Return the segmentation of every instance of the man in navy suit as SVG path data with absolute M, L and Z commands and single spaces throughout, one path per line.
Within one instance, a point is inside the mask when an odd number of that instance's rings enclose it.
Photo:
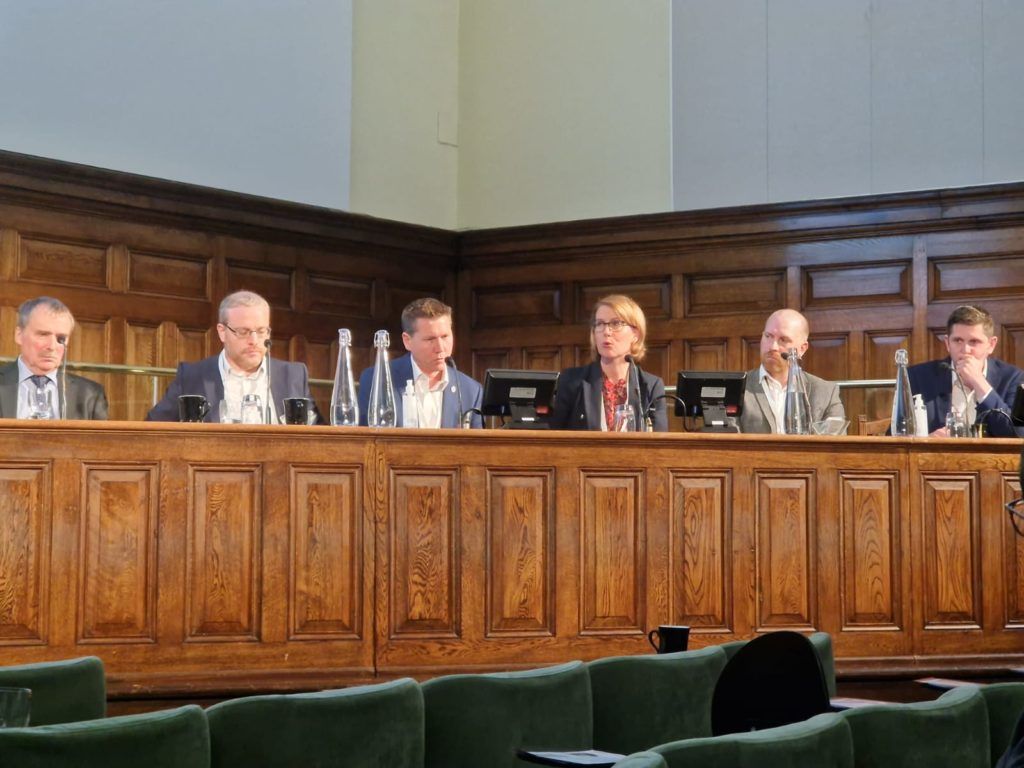
M 965 415 L 968 424 L 984 424 L 986 436 L 1009 437 L 1024 436 L 1024 428 L 1014 428 L 1009 414 L 1016 394 L 1024 380 L 1024 371 L 992 356 L 998 341 L 992 316 L 981 307 L 965 305 L 956 308 L 948 318 L 945 343 L 949 356 L 943 360 L 937 360 L 911 366 L 908 371 L 912 393 L 923 396 L 928 418 L 928 431 L 932 436 L 947 437 L 946 416 L 952 410 Z
M 248 291 L 238 291 L 223 298 L 219 310 L 217 329 L 224 350 L 197 363 L 180 363 L 175 378 L 162 399 L 146 416 L 149 421 L 179 421 L 178 397 L 182 395 L 203 395 L 210 406 L 205 422 L 241 422 L 241 405 L 244 395 L 258 396 L 264 418 L 276 424 L 285 398 L 300 397 L 311 398 L 308 383 L 308 371 L 304 364 L 267 357 L 271 332 L 269 304 L 258 294 Z M 223 400 L 225 413 L 220 414 L 220 405 Z M 317 422 L 324 422 L 317 411 Z
M 482 399 L 482 387 L 478 382 L 455 369 L 454 363 L 449 364 L 454 344 L 451 307 L 434 298 L 423 298 L 411 302 L 402 312 L 402 338 L 407 354 L 390 362 L 396 410 L 396 426 L 404 426 L 402 394 L 411 380 L 417 411 L 417 425 L 422 428 L 458 428 L 462 426 L 464 415 L 471 427 L 482 428 L 483 424 L 479 411 Z M 369 402 L 374 372 L 373 366 L 361 372 L 359 387 L 359 404 L 360 424 L 364 426 L 368 423 Z

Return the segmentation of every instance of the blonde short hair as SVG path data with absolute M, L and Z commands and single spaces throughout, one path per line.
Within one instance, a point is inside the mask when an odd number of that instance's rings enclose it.
M 233 308 L 240 307 L 266 307 L 269 313 L 270 308 L 269 303 L 261 296 L 254 292 L 246 290 L 239 290 L 224 297 L 219 307 L 218 316 L 218 323 L 225 324 L 227 320 L 227 311 Z
M 642 361 L 646 353 L 647 349 L 645 342 L 646 334 L 646 320 L 642 309 L 632 298 L 619 294 L 613 294 L 604 297 L 595 302 L 590 319 L 591 326 L 590 339 L 590 346 L 593 356 L 597 358 L 597 350 L 594 337 L 593 324 L 596 317 L 596 313 L 601 306 L 607 306 L 614 312 L 617 317 L 630 325 L 636 333 L 638 339 L 631 344 L 630 353 L 637 362 Z

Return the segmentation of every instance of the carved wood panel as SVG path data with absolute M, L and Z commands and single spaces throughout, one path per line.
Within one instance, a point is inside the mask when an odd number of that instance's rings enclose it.
M 458 583 L 457 545 L 459 525 L 458 516 L 457 471 L 425 468 L 421 470 L 392 470 L 391 477 L 391 587 L 391 633 L 394 638 L 412 634 L 419 637 L 455 637 L 460 626 L 460 605 Z
M 291 536 L 289 621 L 290 639 L 326 639 L 338 637 L 358 638 L 362 624 L 363 532 L 362 492 L 363 488 L 363 473 L 361 468 L 306 467 L 292 466 L 291 471 Z
M 814 472 L 755 472 L 758 538 L 757 590 L 759 611 L 758 629 L 785 628 L 810 629 L 814 627 L 816 543 L 814 539 L 815 477 Z
M 73 286 L 85 286 L 105 289 L 108 285 L 108 247 L 101 243 L 66 241 L 22 234 L 18 274 L 18 279 Z
M 595 303 L 605 296 L 612 294 L 624 294 L 630 296 L 642 309 L 647 320 L 666 318 L 671 316 L 671 278 L 656 281 L 632 281 L 626 280 L 615 282 L 603 281 L 599 283 L 576 283 L 576 323 L 589 323 Z
M 786 276 L 784 271 L 773 271 L 736 274 L 694 275 L 686 278 L 686 316 L 699 316 L 753 312 L 762 313 L 766 316 L 776 309 L 785 305 Z
M 974 474 L 921 474 L 922 509 L 928 511 L 923 516 L 924 576 L 924 627 L 937 629 L 948 628 L 981 627 L 980 558 L 980 539 L 978 506 L 978 477 Z
M 559 371 L 562 369 L 560 348 L 556 347 L 528 347 L 523 349 L 523 368 L 530 370 L 553 371 Z
M 1017 535 L 1008 515 L 1003 518 L 1001 527 L 1003 546 L 1003 581 L 1006 586 L 1005 601 L 1005 615 L 1002 621 L 1005 627 L 1019 629 L 1024 626 L 1024 537 Z M 1003 501 L 1007 503 L 1022 496 L 1019 476 L 1004 475 L 1002 479 Z
M 487 605 L 486 631 L 488 636 L 554 636 L 554 504 L 552 496 L 554 469 L 534 471 L 487 470 L 487 505 L 488 515 L 487 536 L 488 564 L 486 577 Z
M 83 466 L 84 505 L 82 525 L 79 641 L 83 643 L 156 642 L 157 553 L 156 549 L 159 473 L 157 464 L 115 466 L 93 465 L 86 462 Z
M 673 471 L 670 476 L 669 580 L 672 623 L 685 624 L 723 631 L 729 631 L 732 614 L 732 570 L 729 535 L 731 528 L 732 473 L 728 471 L 694 473 Z
M 840 519 L 842 547 L 840 569 L 843 588 L 842 625 L 844 630 L 870 628 L 898 629 L 901 618 L 901 579 L 900 540 L 899 477 L 897 472 L 862 472 L 840 471 Z
M 186 587 L 186 639 L 192 641 L 255 641 L 259 639 L 260 536 L 262 515 L 261 492 L 261 469 L 257 466 L 211 466 L 193 465 L 189 470 L 191 492 L 188 513 L 188 549 Z
M 692 341 L 688 340 L 684 342 L 684 369 L 689 370 L 718 371 L 727 370 L 727 344 L 725 340 L 706 340 Z M 675 384 L 674 380 L 666 383 Z
M 987 298 L 1019 296 L 1024 294 L 1024 284 L 1020 277 L 1024 272 L 1024 256 L 1016 254 L 991 258 L 974 257 L 946 259 L 935 259 L 931 261 L 932 296 L 933 300 L 958 300 L 966 302 L 980 302 Z
M 581 533 L 582 537 L 581 634 L 616 634 L 642 631 L 644 626 L 644 570 L 645 554 L 642 510 L 644 505 L 641 472 L 601 473 L 583 471 L 581 481 Z
M 0 645 L 33 645 L 46 643 L 49 614 L 49 563 L 51 540 L 50 510 L 51 506 L 51 473 L 49 464 L 6 463 L 0 464 L 0 581 Z
M 208 260 L 194 257 L 140 252 L 130 250 L 128 256 L 128 290 L 137 293 L 205 300 L 209 302 L 211 282 Z
M 887 263 L 844 265 L 804 268 L 803 275 L 804 308 L 811 309 L 896 303 L 911 304 L 911 261 L 900 261 Z
M 561 319 L 561 287 L 556 285 L 537 285 L 518 288 L 487 289 L 482 287 L 473 292 L 472 323 L 474 328 L 492 327 L 513 324 L 525 325 L 558 323 Z
M 478 381 L 483 382 L 487 370 L 493 368 L 506 369 L 511 367 L 510 350 L 506 349 L 498 350 L 474 350 L 472 358 L 472 377 Z

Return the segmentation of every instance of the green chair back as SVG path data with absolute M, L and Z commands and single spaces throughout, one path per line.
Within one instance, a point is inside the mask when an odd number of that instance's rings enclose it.
M 518 749 L 574 750 L 592 747 L 592 714 L 590 681 L 585 666 L 579 661 L 542 669 L 508 673 L 453 675 L 432 679 L 422 684 L 425 709 L 427 768 L 519 768 L 524 764 L 515 756 Z
M 654 747 L 651 751 L 659 753 L 664 757 L 669 768 L 750 768 L 754 766 L 767 766 L 771 768 L 852 768 L 854 764 L 854 750 L 849 726 L 838 714 L 830 713 L 816 716 L 805 721 L 758 731 L 679 741 Z M 888 768 L 888 764 L 881 763 L 877 765 Z
M 989 722 L 991 765 L 995 764 L 1008 747 L 1018 722 L 1024 712 L 1024 682 L 1007 682 L 981 686 L 979 690 L 985 700 Z
M 21 728 L 0 729 L 0 765 L 15 768 L 202 768 L 209 766 L 210 750 L 208 729 L 202 709 L 194 704 L 176 709 L 80 722 Z
M 312 693 L 255 696 L 231 700 L 211 706 L 207 711 L 211 742 L 211 765 L 215 767 L 280 768 L 295 766 L 386 766 L 390 768 L 423 768 L 423 700 L 419 685 L 408 677 L 388 683 Z
M 658 753 L 647 751 L 643 751 L 629 755 L 615 763 L 613 768 L 667 768 L 667 765 L 663 757 Z
M 947 691 L 934 701 L 905 704 L 885 704 L 847 710 L 840 715 L 849 723 L 852 734 L 857 768 L 873 768 L 877 766 L 899 766 L 903 768 L 920 768 L 949 765 L 959 768 L 990 768 L 989 724 L 985 701 L 977 686 L 965 686 Z
M 726 662 L 726 654 L 718 646 L 710 646 L 703 649 L 669 654 L 613 657 L 596 660 L 587 665 L 593 697 L 594 746 L 598 749 L 627 754 L 672 741 L 711 735 L 711 701 L 716 682 Z
M 92 656 L 73 659 L 16 666 L 0 667 L 0 687 L 23 687 L 32 689 L 30 725 L 35 726 L 90 720 L 104 717 L 106 710 L 106 692 L 104 666 L 99 658 Z

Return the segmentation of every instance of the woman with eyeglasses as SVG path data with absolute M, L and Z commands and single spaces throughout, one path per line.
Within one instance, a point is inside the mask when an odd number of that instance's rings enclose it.
M 555 429 L 610 431 L 625 431 L 644 430 L 647 419 L 651 420 L 654 431 L 668 431 L 663 381 L 659 376 L 640 370 L 639 365 L 645 354 L 646 321 L 642 309 L 632 298 L 622 295 L 609 295 L 598 300 L 591 315 L 590 344 L 595 360 L 588 365 L 566 369 L 560 374 L 551 425 Z

